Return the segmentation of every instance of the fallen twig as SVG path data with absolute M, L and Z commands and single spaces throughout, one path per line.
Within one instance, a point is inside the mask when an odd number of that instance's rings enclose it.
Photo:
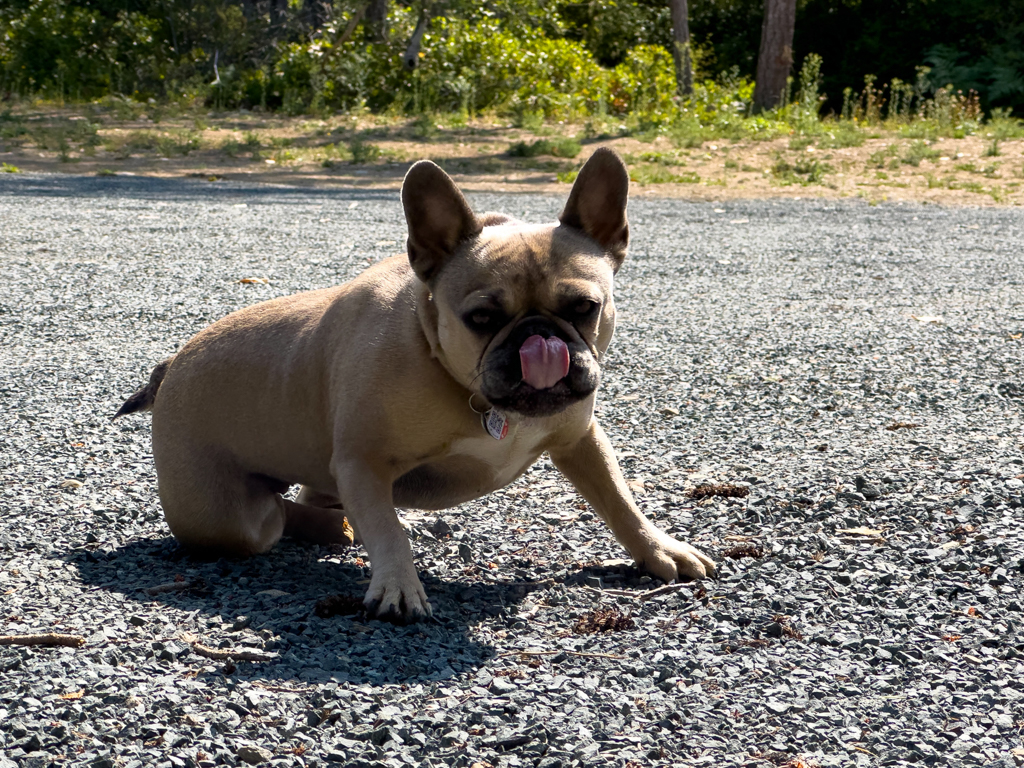
M 520 656 L 533 656 L 556 655 L 562 653 L 571 656 L 590 658 L 624 659 L 626 656 L 616 654 L 594 653 L 559 650 L 550 650 L 548 651 L 515 651 L 499 654 L 499 657 Z
M 628 590 L 618 589 L 608 589 L 598 590 L 589 586 L 588 589 L 592 589 L 602 594 L 617 597 L 630 598 L 628 599 L 638 600 L 642 599 L 636 592 Z
M 693 586 L 691 583 L 678 583 L 676 584 L 668 584 L 653 590 L 643 593 L 638 596 L 641 601 L 646 601 L 660 595 L 673 592 Z
M 236 650 L 224 650 L 211 648 L 203 645 L 197 642 L 192 642 L 192 650 L 198 655 L 207 658 L 219 660 L 263 662 L 274 660 L 277 656 L 256 651 Z
M 690 583 L 680 583 L 667 585 L 645 592 L 638 592 L 629 590 L 615 589 L 601 589 L 584 585 L 583 588 L 601 595 L 627 598 L 640 601 L 646 601 L 659 595 L 668 593 L 692 586 Z
M 0 636 L 0 645 L 48 646 L 79 647 L 85 644 L 86 638 L 76 635 L 49 633 L 42 634 L 12 635 Z
M 153 596 L 164 593 L 188 590 L 193 586 L 193 582 L 185 580 L 166 583 L 147 588 L 143 590 L 148 595 Z

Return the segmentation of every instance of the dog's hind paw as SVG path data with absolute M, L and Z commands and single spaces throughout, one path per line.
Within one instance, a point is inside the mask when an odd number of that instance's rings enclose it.
M 422 620 L 432 615 L 432 610 L 421 583 L 416 575 L 412 573 L 411 580 L 397 575 L 390 577 L 373 575 L 364 602 L 369 617 L 402 625 Z

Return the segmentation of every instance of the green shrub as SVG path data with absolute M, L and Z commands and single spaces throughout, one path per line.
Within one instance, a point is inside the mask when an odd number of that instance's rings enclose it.
M 359 139 L 353 139 L 349 145 L 349 150 L 351 157 L 351 162 L 355 164 L 362 164 L 372 162 L 381 157 L 381 150 L 379 146 Z
M 862 146 L 866 137 L 865 133 L 854 121 L 840 120 L 830 120 L 822 124 L 823 132 L 818 138 L 818 146 L 823 149 L 829 149 Z
M 671 54 L 662 47 L 643 45 L 629 51 L 624 61 L 612 71 L 608 84 L 609 108 L 619 114 L 640 113 L 656 121 L 661 121 L 675 114 L 676 84 L 674 66 Z
M 512 145 L 508 151 L 509 155 L 515 157 L 533 157 L 541 155 L 550 155 L 570 159 L 576 157 L 583 148 L 577 140 L 565 137 L 551 139 L 542 139 L 529 144 L 521 142 Z
M 783 186 L 794 184 L 799 184 L 804 186 L 821 183 L 825 175 L 834 171 L 830 165 L 814 159 L 803 159 L 791 164 L 779 156 L 772 167 L 771 172 L 777 183 Z

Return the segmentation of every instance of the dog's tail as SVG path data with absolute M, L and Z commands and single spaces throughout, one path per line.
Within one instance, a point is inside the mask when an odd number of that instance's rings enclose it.
M 148 383 L 129 397 L 111 419 L 114 420 L 121 416 L 137 412 L 151 410 L 155 401 L 158 390 L 173 359 L 173 355 L 160 363 L 153 369 Z

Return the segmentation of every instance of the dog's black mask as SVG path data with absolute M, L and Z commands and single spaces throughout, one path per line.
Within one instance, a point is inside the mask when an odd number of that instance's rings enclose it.
M 583 342 L 571 340 L 553 321 L 539 315 L 523 318 L 502 343 L 487 354 L 482 366 L 481 393 L 491 404 L 501 410 L 533 417 L 542 417 L 556 414 L 593 393 L 598 387 L 600 375 L 598 364 L 590 350 Z M 525 341 L 535 334 L 545 339 L 557 337 L 564 341 L 569 350 L 569 369 L 567 374 L 551 388 L 539 390 L 524 382 L 520 357 L 520 349 Z

